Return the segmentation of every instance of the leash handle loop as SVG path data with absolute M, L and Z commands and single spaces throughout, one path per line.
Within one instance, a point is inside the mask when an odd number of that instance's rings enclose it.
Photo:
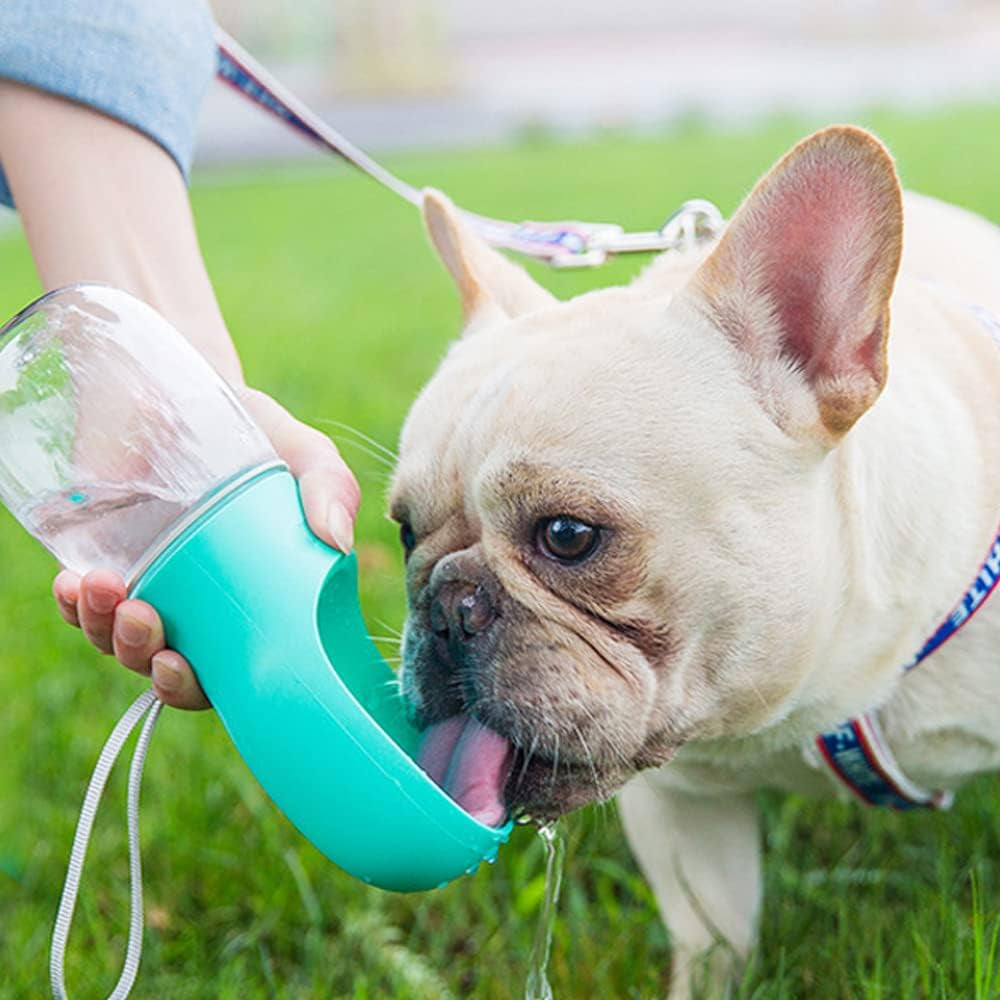
M 52 936 L 50 959 L 50 984 L 55 1000 L 67 1000 L 64 976 L 65 956 L 87 850 L 96 814 L 110 773 L 125 743 L 140 721 L 145 718 L 131 761 L 128 784 L 127 815 L 130 885 L 130 917 L 125 959 L 120 976 L 108 1000 L 125 1000 L 132 988 L 137 976 L 141 956 L 143 925 L 143 902 L 139 824 L 139 803 L 143 768 L 152 732 L 162 706 L 151 689 L 137 698 L 117 723 L 102 750 L 88 785 L 75 832 L 65 881 Z

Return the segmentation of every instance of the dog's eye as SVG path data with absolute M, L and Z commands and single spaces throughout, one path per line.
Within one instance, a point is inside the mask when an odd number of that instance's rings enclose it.
M 414 532 L 409 522 L 403 521 L 400 525 L 400 541 L 406 557 L 410 555 L 416 544 L 416 540 Z
M 595 550 L 599 539 L 599 529 L 569 516 L 560 516 L 543 520 L 538 525 L 536 531 L 536 544 L 543 555 L 564 563 L 575 563 L 583 561 Z

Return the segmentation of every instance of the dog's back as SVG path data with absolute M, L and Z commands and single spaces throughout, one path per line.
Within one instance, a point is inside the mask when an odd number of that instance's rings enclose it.
M 904 197 L 904 245 L 901 272 L 914 277 L 930 279 L 952 287 L 972 304 L 979 305 L 1000 316 L 1000 228 L 968 210 L 927 196 L 907 192 Z

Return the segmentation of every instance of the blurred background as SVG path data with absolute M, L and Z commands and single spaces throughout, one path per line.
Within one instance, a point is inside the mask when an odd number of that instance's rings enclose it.
M 841 119 L 877 105 L 926 110 L 953 102 L 995 99 L 1000 92 L 1000 4 L 995 0 L 790 0 L 753 3 L 725 0 L 655 4 L 639 0 L 554 2 L 473 0 L 308 0 L 278 4 L 265 0 L 215 0 L 218 20 L 357 144 L 382 151 L 498 143 L 536 133 L 573 137 L 604 129 L 656 132 L 693 118 L 722 126 L 749 128 L 766 115 L 822 112 Z M 204 110 L 201 162 L 302 155 L 302 144 L 276 130 L 231 92 L 216 88 Z
M 729 215 L 763 170 L 807 132 L 836 120 L 868 125 L 890 146 L 907 186 L 962 204 L 1000 223 L 1000 0 L 701 0 L 691 3 L 506 0 L 213 0 L 219 22 L 338 129 L 413 184 L 438 186 L 463 205 L 504 219 L 586 218 L 651 229 L 685 198 L 706 196 Z M 146 770 L 142 812 L 146 898 L 146 949 L 135 996 L 171 1000 L 458 998 L 509 1000 L 522 994 L 544 883 L 541 842 L 530 828 L 518 828 L 496 864 L 437 892 L 403 897 L 368 888 L 334 868 L 285 821 L 250 776 L 213 713 L 167 712 L 158 726 Z M 365 619 L 390 659 L 405 612 L 398 529 L 384 517 L 384 494 L 400 423 L 459 327 L 458 297 L 430 251 L 413 208 L 314 148 L 219 84 L 205 102 L 191 197 L 206 262 L 250 382 L 273 394 L 297 416 L 332 434 L 365 492 L 356 533 Z M 762 942 L 734 996 L 746 1000 L 989 1000 L 1000 995 L 1000 786 L 988 775 L 960 793 L 953 813 L 916 817 L 768 794 L 759 796 L 766 856 Z M 113 723 L 146 683 L 96 653 L 58 618 L 50 593 L 53 560 L 0 508 L 0 1000 L 32 1000 L 46 994 L 48 942 L 85 781 Z M 610 804 L 569 817 L 567 865 L 550 973 L 557 1000 L 662 997 L 669 977 L 670 944 Z M 128 905 L 123 813 L 125 776 L 118 768 L 95 832 L 69 959 L 71 993 L 106 996 L 120 968 Z M 15 215 L 0 211 L 0 320 L 15 313 L 40 291 Z M 528 263 L 532 274 L 561 298 L 630 278 L 649 258 L 631 257 L 592 271 L 561 272 Z

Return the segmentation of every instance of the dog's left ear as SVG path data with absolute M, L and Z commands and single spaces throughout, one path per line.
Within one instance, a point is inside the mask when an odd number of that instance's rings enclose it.
M 707 308 L 712 321 L 723 330 L 746 359 L 745 368 L 778 421 L 792 431 L 816 433 L 829 442 L 836 442 L 875 401 L 886 381 L 889 304 L 902 249 L 902 208 L 900 187 L 891 158 L 880 142 L 857 127 L 833 126 L 817 133 L 798 144 L 760 181 L 733 218 L 716 248 L 695 274 L 688 288 Z
M 423 192 L 423 215 L 428 232 L 440 257 L 459 289 L 466 333 L 472 332 L 494 320 L 522 315 L 555 302 L 554 296 L 535 282 L 527 273 L 487 245 L 462 219 L 458 211 L 449 199 L 438 191 L 428 189 Z

